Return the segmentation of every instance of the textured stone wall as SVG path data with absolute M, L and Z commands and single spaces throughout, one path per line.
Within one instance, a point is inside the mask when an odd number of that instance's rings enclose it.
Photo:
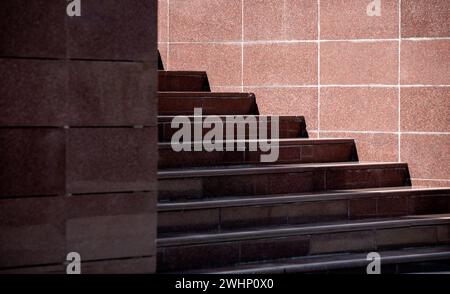
M 156 76 L 157 0 L 81 0 L 81 16 L 68 16 L 66 9 L 71 1 L 57 0 L 1 0 L 0 5 L 0 272 L 66 273 L 66 256 L 70 251 L 81 254 L 81 273 L 108 273 L 155 272 L 157 135 L 156 128 Z
M 373 0 L 159 0 L 159 49 L 167 69 L 207 70 L 213 91 L 255 92 L 261 114 L 305 115 L 309 133 L 314 137 L 351 137 L 356 139 L 360 157 L 363 161 L 405 161 L 410 164 L 413 182 L 420 185 L 450 185 L 450 0 L 379 0 L 381 7 L 379 16 L 368 16 L 367 9 Z

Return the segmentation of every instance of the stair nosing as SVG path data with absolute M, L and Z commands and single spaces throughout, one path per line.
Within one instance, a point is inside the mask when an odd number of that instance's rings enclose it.
M 445 196 L 450 192 L 450 188 L 423 188 L 403 186 L 390 189 L 382 188 L 383 190 L 375 188 L 366 192 L 367 189 L 345 190 L 332 190 L 320 193 L 305 193 L 277 195 L 267 195 L 263 197 L 257 196 L 235 196 L 227 198 L 214 199 L 208 198 L 200 200 L 186 201 L 177 201 L 157 204 L 158 212 L 162 212 L 186 210 L 193 210 L 213 208 L 238 207 L 247 206 L 272 205 L 274 204 L 279 205 L 292 203 L 315 202 L 322 202 L 334 200 L 345 200 L 375 197 L 380 196 L 388 197 L 393 194 L 396 196 L 404 196 L 400 194 L 423 193 L 421 196 Z
M 293 258 L 289 264 L 287 260 L 274 260 L 270 262 L 262 263 L 246 264 L 236 265 L 236 269 L 222 270 L 224 268 L 211 268 L 190 271 L 199 273 L 204 272 L 218 274 L 233 274 L 238 273 L 242 274 L 259 272 L 258 273 L 287 271 L 300 271 L 304 272 L 328 270 L 350 268 L 363 267 L 367 266 L 368 262 L 366 254 L 356 253 L 345 253 L 341 254 L 334 254 L 330 256 L 332 258 L 349 256 L 349 259 L 333 260 L 334 259 L 327 260 L 313 261 L 309 263 L 292 263 L 297 258 Z M 416 262 L 436 260 L 440 260 L 450 258 L 450 246 L 437 246 L 433 248 L 444 251 L 436 252 L 430 252 L 430 247 L 410 249 L 383 251 L 379 251 L 380 257 L 380 262 L 385 265 L 387 264 L 402 263 Z M 296 260 L 306 259 L 301 257 Z M 239 266 L 246 267 L 240 269 Z
M 356 169 L 361 168 L 365 169 L 394 168 L 408 168 L 407 163 L 401 162 L 375 162 L 371 163 L 367 162 L 350 161 L 348 162 L 318 163 L 290 164 L 271 164 L 261 165 L 249 164 L 225 166 L 203 167 L 199 168 L 199 167 L 188 169 L 162 169 L 158 170 L 158 179 L 184 178 L 203 177 L 207 177 L 229 175 L 256 174 L 261 174 L 290 172 L 294 173 L 307 172 L 321 170 L 352 169 Z
M 157 246 L 162 247 L 216 243 L 231 241 L 237 241 L 268 238 L 277 238 L 302 235 L 311 235 L 329 233 L 349 232 L 369 230 L 374 230 L 398 228 L 411 227 L 418 227 L 445 224 L 450 224 L 450 214 L 445 214 L 445 218 L 441 217 L 444 215 L 435 215 L 431 218 L 426 216 L 411 216 L 388 219 L 383 219 L 359 221 L 355 221 L 340 223 L 334 223 L 322 224 L 324 223 L 290 226 L 281 226 L 255 230 L 245 229 L 224 232 L 202 233 L 174 236 L 165 236 L 157 238 Z

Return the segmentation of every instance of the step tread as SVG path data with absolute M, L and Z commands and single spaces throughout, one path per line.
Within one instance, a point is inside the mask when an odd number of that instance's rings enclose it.
M 295 145 L 293 146 L 301 145 L 305 145 L 336 144 L 350 144 L 355 142 L 354 139 L 342 138 L 326 138 L 320 139 L 298 138 L 280 138 L 278 139 L 253 139 L 255 140 L 246 139 L 236 140 L 238 139 L 228 140 L 218 140 L 215 142 L 233 142 L 237 143 L 242 142 L 251 143 L 249 142 L 271 141 L 269 142 L 278 141 L 280 145 Z M 167 148 L 171 148 L 171 142 L 159 142 L 158 145 L 160 149 Z M 191 144 L 202 143 L 202 141 L 193 141 L 189 142 L 185 142 L 182 144 Z
M 251 174 L 277 173 L 290 172 L 302 172 L 313 171 L 319 169 L 323 169 L 332 170 L 339 169 L 382 168 L 407 168 L 407 163 L 397 162 L 335 162 L 331 163 L 315 163 L 293 164 L 270 164 L 262 165 L 252 164 L 225 166 L 203 167 L 196 167 L 188 169 L 166 169 L 158 171 L 158 176 L 160 179 L 169 178 L 184 178 L 193 177 L 216 176 L 230 175 Z
M 277 195 L 241 196 L 214 198 L 208 198 L 200 200 L 177 201 L 158 203 L 158 211 L 194 210 L 199 209 L 224 207 L 245 206 L 252 206 L 276 204 L 301 203 L 302 202 L 321 201 L 345 199 L 350 199 L 381 196 L 401 196 L 418 194 L 423 195 L 445 195 L 450 194 L 450 188 L 435 188 L 403 186 L 399 187 L 379 188 L 354 189 L 344 190 L 333 190 L 325 192 L 287 194 Z
M 285 259 L 257 262 L 224 267 L 185 271 L 182 273 L 191 274 L 199 274 L 203 273 L 218 274 L 241 274 L 264 273 L 304 272 L 309 272 L 350 268 L 363 267 L 368 266 L 367 253 L 341 253 L 337 254 L 332 254 L 291 258 Z M 433 247 L 427 247 L 409 248 L 397 250 L 393 250 L 379 251 L 382 265 L 429 261 L 433 261 L 450 259 L 450 246 L 435 246 Z
M 431 215 L 415 215 L 391 218 L 362 220 L 343 221 L 323 223 L 274 226 L 272 227 L 235 229 L 219 232 L 179 233 L 168 233 L 158 237 L 157 244 L 161 247 L 200 244 L 226 242 L 229 241 L 258 239 L 265 238 L 274 238 L 303 235 L 359 231 L 371 229 L 387 229 L 416 226 L 445 225 L 450 224 L 450 214 L 435 214 Z

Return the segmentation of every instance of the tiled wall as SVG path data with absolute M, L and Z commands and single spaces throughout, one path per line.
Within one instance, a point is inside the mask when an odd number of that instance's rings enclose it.
M 81 257 L 81 273 L 142 273 L 155 271 L 157 134 L 156 129 L 156 69 L 157 2 L 145 0 L 82 0 L 81 16 L 69 17 L 66 13 L 67 0 L 1 0 L 0 5 L 0 273 L 66 273 L 67 253 L 76 251 Z
M 249 91 L 255 93 L 262 114 L 305 115 L 311 137 L 351 137 L 356 138 L 361 161 L 404 161 L 409 162 L 414 184 L 450 186 L 450 0 L 381 0 L 381 16 L 367 16 L 367 7 L 371 0 L 159 0 L 159 49 L 167 69 L 207 70 L 213 91 Z

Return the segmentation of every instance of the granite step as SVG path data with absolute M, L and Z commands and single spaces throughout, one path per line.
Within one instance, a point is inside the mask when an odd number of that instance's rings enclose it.
M 259 114 L 258 108 L 256 102 L 255 95 L 251 93 L 222 93 L 200 92 L 158 92 L 158 97 L 159 101 L 158 110 L 159 115 L 194 115 L 194 108 L 202 108 L 202 115 L 255 115 Z
M 293 193 L 314 192 L 342 189 L 353 189 L 410 186 L 411 182 L 407 163 L 369 163 L 345 162 L 343 163 L 280 164 L 228 166 L 201 168 L 160 170 L 158 174 L 159 190 L 159 200 L 172 199 L 203 199 L 211 197 L 244 196 Z
M 248 197 L 233 197 L 201 200 L 201 201 L 158 202 L 158 231 L 161 235 L 165 233 L 184 232 L 216 231 L 259 226 L 290 225 L 335 221 L 340 221 L 360 219 L 397 217 L 398 216 L 450 213 L 450 188 L 395 187 L 390 188 L 343 190 L 330 191 L 319 193 L 305 193 L 281 195 L 267 195 Z
M 181 144 L 190 151 L 183 151 L 177 152 L 173 150 L 171 143 L 159 143 L 159 157 L 158 166 L 160 169 L 173 168 L 188 168 L 193 167 L 241 164 L 260 164 L 261 154 L 266 154 L 269 152 L 262 152 L 259 148 L 255 151 L 251 151 L 250 145 L 257 145 L 261 140 L 229 140 L 225 141 L 216 141 L 215 144 L 221 144 L 223 151 L 206 151 L 202 142 L 195 143 L 193 142 Z M 312 163 L 337 162 L 358 161 L 354 139 L 279 139 L 277 140 L 270 140 L 271 143 L 278 142 L 279 157 L 276 163 Z M 235 151 L 225 151 L 226 146 L 231 145 Z M 196 147 L 200 148 L 203 151 L 194 151 Z M 239 147 L 242 147 L 246 149 L 241 151 Z
M 302 116 L 279 116 L 279 138 L 308 138 L 308 134 L 304 117 Z M 171 123 L 176 116 L 158 116 L 158 128 L 159 142 L 170 142 L 174 133 L 180 129 L 178 128 L 172 128 Z M 205 120 L 206 116 L 199 117 L 187 116 L 192 126 L 191 132 L 194 133 L 194 127 L 199 124 L 202 126 L 202 137 L 212 129 L 204 126 L 203 128 L 203 121 Z M 208 118 L 211 123 L 219 122 L 217 123 L 223 123 L 223 135 L 226 139 L 226 131 L 229 124 L 234 124 L 234 122 L 227 121 L 227 116 L 220 116 L 215 119 Z M 244 115 L 242 119 L 248 121 L 249 117 L 254 117 L 258 124 L 262 115 Z M 271 120 L 270 116 L 265 118 L 268 123 L 267 133 L 269 139 L 271 136 Z M 235 124 L 234 129 L 234 139 L 237 139 L 237 128 Z M 248 126 L 246 129 L 245 138 L 249 138 Z M 198 122 L 194 119 L 197 118 Z
M 202 71 L 164 71 L 160 70 L 158 73 L 158 91 L 165 91 L 188 92 L 209 92 L 211 91 L 208 79 L 206 72 Z
M 328 273 L 345 272 L 365 274 L 369 263 L 366 253 L 343 253 L 339 254 L 331 254 L 323 256 L 311 256 L 283 259 L 242 264 L 233 266 L 186 271 L 182 273 L 189 274 L 216 274 L 223 275 L 246 274 L 273 274 L 296 273 Z M 381 273 L 399 274 L 400 273 L 445 271 L 450 272 L 450 246 L 438 246 L 420 247 L 392 250 L 379 251 L 380 257 Z
M 224 231 L 217 233 L 168 234 L 159 236 L 157 240 L 158 260 L 158 272 L 166 272 L 237 265 L 252 262 L 258 262 L 288 258 L 339 253 L 364 253 L 420 246 L 448 245 L 450 241 L 450 214 L 399 217 L 388 219 L 380 219 L 324 223 L 289 226 L 280 226 Z

